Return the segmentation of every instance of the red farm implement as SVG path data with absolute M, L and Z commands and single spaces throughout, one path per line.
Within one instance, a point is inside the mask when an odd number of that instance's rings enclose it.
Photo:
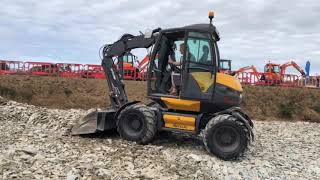
M 86 64 L 85 66 L 84 64 L 84 68 L 81 73 L 81 77 L 84 78 L 91 78 L 100 79 L 104 79 L 106 78 L 105 75 L 104 71 L 101 65 Z
M 49 76 L 56 75 L 57 69 L 57 65 L 52 63 L 44 62 L 25 62 L 24 65 L 24 72 L 32 75 L 47 76 Z
M 14 61 L 0 60 L 0 75 L 3 74 L 1 75 L 8 74 L 15 74 L 23 72 L 23 62 L 19 61 Z
M 252 85 L 269 86 L 303 87 L 314 88 L 320 88 L 320 77 L 319 75 L 307 77 L 303 69 L 296 63 L 293 60 L 283 64 L 278 64 L 269 62 L 265 64 L 263 72 L 259 72 L 255 66 L 249 66 L 243 67 L 235 71 L 231 71 L 231 60 L 222 60 L 219 71 L 237 77 L 242 84 Z M 101 65 L 91 64 L 84 64 L 86 65 L 71 63 L 62 63 L 38 62 L 29 61 L 27 62 L 7 60 L 0 60 L 0 75 L 25 74 L 43 76 L 53 76 L 69 78 L 84 78 L 105 79 L 105 73 Z M 146 55 L 142 60 L 138 61 L 136 56 L 129 52 L 123 58 L 123 72 L 122 77 L 126 80 L 132 80 L 143 81 L 147 79 L 148 72 L 147 71 L 149 63 L 149 55 Z M 299 72 L 299 74 L 289 74 L 286 72 L 289 67 L 293 68 Z M 118 71 L 120 64 L 116 61 L 116 70 Z
M 303 79 L 304 78 L 297 76 L 299 75 L 285 74 L 283 75 L 281 79 L 281 82 L 279 79 L 275 78 L 276 79 L 270 79 L 272 78 L 267 79 L 264 77 L 268 77 L 268 73 L 250 72 L 238 72 L 236 75 L 236 76 L 242 84 L 253 85 L 254 85 L 275 86 L 273 85 L 282 86 L 300 86 L 302 85 L 301 82 Z
M 61 77 L 65 77 L 72 78 L 81 77 L 81 76 L 83 69 L 81 64 L 77 64 L 63 63 L 60 63 L 56 64 L 56 65 L 58 72 L 58 76 Z
M 127 53 L 123 60 L 124 60 L 124 68 L 123 66 L 124 74 L 124 79 L 127 80 L 146 80 L 147 73 L 147 69 L 149 62 L 149 55 L 147 55 L 139 62 L 137 59 L 137 57 L 130 53 Z M 136 67 L 134 62 L 138 63 Z

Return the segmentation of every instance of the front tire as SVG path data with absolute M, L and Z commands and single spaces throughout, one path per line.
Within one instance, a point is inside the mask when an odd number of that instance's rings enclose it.
M 228 114 L 222 114 L 224 115 L 219 115 L 211 119 L 206 126 L 204 133 L 203 141 L 206 148 L 209 153 L 213 154 L 222 159 L 226 160 L 235 159 L 242 155 L 247 149 L 250 142 L 250 135 L 247 128 L 243 123 L 233 116 Z
M 148 107 L 146 105 L 140 104 L 134 104 L 127 107 L 123 110 L 121 112 L 118 119 L 117 124 L 117 129 L 121 137 L 126 140 L 136 142 L 140 144 L 146 144 L 153 140 L 156 134 L 157 129 L 156 116 L 154 112 Z

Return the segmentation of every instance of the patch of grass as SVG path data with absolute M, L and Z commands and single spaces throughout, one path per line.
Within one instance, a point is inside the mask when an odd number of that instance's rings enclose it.
M 0 96 L 15 100 L 20 100 L 18 99 L 29 102 L 32 100 L 33 96 L 32 92 L 27 88 L 24 88 L 17 91 L 13 89 L 1 86 L 0 87 Z
M 320 103 L 317 103 L 313 108 L 316 112 L 320 113 Z
M 295 109 L 296 109 L 294 105 L 294 103 L 290 102 L 286 103 L 284 103 L 280 104 L 279 109 L 279 113 L 281 117 L 288 118 L 292 118 L 293 114 L 295 113 Z
M 50 95 L 54 94 L 55 90 L 54 88 L 49 88 L 48 93 Z
M 65 95 L 68 97 L 73 93 L 70 89 L 66 88 L 64 90 Z
M 25 90 L 20 92 L 20 95 L 22 99 L 28 101 L 26 102 L 30 102 L 32 100 L 33 96 L 32 90 L 31 92 L 29 89 L 27 89 Z
M 0 86 L 0 95 L 4 97 L 13 98 L 15 98 L 17 95 L 16 91 L 12 89 L 6 87 Z
M 310 99 L 315 99 L 316 97 L 313 93 L 309 93 Z

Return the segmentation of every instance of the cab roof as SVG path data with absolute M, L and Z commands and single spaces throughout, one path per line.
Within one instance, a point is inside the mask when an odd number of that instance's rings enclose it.
M 218 32 L 216 27 L 214 25 L 210 24 L 206 24 L 202 23 L 204 24 L 194 24 L 181 27 L 177 28 L 173 28 L 162 30 L 165 31 L 177 31 L 182 30 L 180 31 L 186 30 L 203 31 L 209 32 L 210 34 L 214 34 L 216 37 L 217 42 L 219 40 L 220 40 L 219 32 Z

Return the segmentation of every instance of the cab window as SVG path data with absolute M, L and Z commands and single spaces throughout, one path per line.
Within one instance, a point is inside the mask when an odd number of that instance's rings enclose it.
M 210 88 L 212 89 L 214 83 L 215 65 L 213 58 L 213 50 L 214 44 L 213 44 L 209 33 L 189 32 L 186 43 L 184 54 L 186 63 L 184 75 L 184 79 L 183 96 L 189 98 L 198 98 L 202 99 L 202 97 L 206 99 L 211 97 L 211 93 Z M 199 92 L 197 89 L 198 86 Z
M 280 71 L 279 66 L 273 66 L 273 72 L 275 73 L 279 73 Z
M 204 70 L 206 69 L 209 71 L 213 70 L 214 62 L 212 59 L 212 47 L 209 34 L 205 33 L 194 32 L 190 32 L 188 37 L 186 49 L 186 60 L 189 64 L 188 68 L 190 69 L 194 69 L 194 71 L 197 67 L 199 71 L 200 69 Z

